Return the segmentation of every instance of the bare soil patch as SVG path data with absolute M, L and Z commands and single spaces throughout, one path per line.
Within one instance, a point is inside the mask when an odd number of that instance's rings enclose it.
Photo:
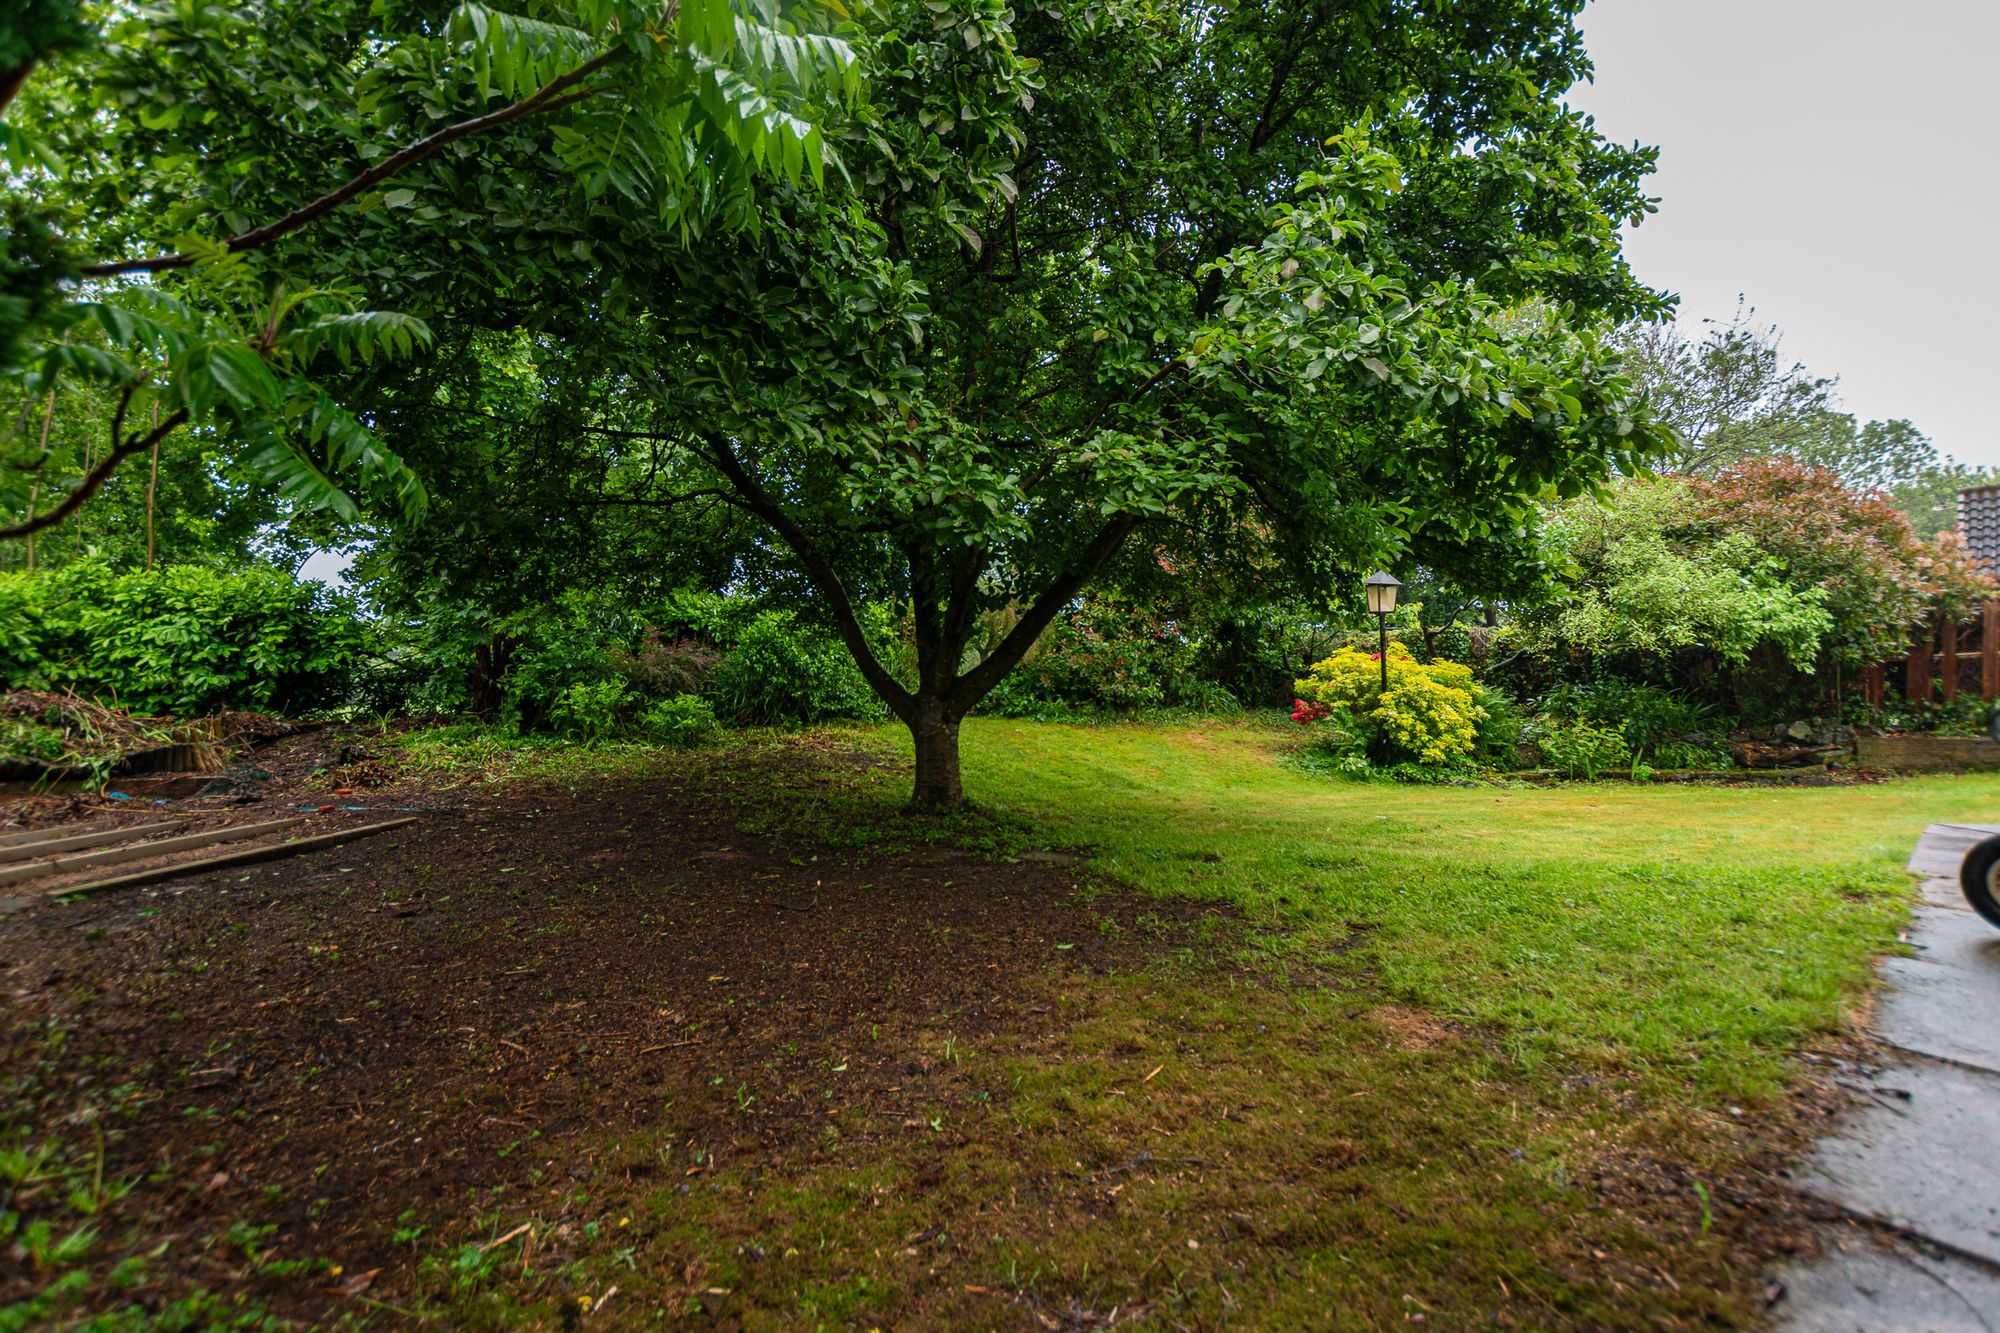
M 1086 1011 L 1049 1003 L 1063 977 L 1135 968 L 1202 908 L 1078 894 L 1080 868 L 1063 860 L 991 861 L 945 845 L 865 858 L 743 831 L 753 794 L 802 782 L 785 752 L 690 759 L 656 779 L 594 786 L 582 796 L 556 787 L 376 787 L 353 799 L 321 797 L 342 775 L 312 776 L 345 740 L 331 733 L 288 740 L 261 756 L 248 817 L 296 804 L 421 808 L 413 828 L 306 857 L 80 901 L 43 903 L 0 920 L 1 1066 L 20 1075 L 13 1108 L 86 1134 L 105 1128 L 105 1175 L 147 1177 L 131 1203 L 150 1209 L 153 1234 L 173 1237 L 154 1303 L 187 1286 L 252 1282 L 278 1311 L 313 1321 L 344 1303 L 325 1275 L 259 1276 L 220 1237 L 236 1221 L 270 1228 L 285 1252 L 336 1256 L 349 1274 L 379 1269 L 371 1294 L 392 1297 L 411 1248 L 391 1242 L 397 1220 L 503 1189 L 554 1194 L 590 1177 L 595 1147 L 670 1124 L 700 1162 L 688 1177 L 753 1160 L 770 1171 L 811 1150 L 836 1115 L 850 1140 L 923 1133 L 921 1117 L 957 1075 L 944 1044 L 1032 1027 L 1055 1034 Z M 27 1295 L 31 1276 L 0 1277 L 0 1302 Z

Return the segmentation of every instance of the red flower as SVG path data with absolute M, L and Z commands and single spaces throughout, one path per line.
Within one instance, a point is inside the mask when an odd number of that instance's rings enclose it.
M 1295 706 L 1291 716 L 1295 722 L 1306 724 L 1320 720 L 1327 716 L 1328 710 L 1322 706 L 1302 699 L 1295 700 Z

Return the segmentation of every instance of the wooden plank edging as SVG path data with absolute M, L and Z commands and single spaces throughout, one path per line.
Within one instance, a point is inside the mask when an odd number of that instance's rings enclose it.
M 48 860 L 0 867 L 0 884 L 100 865 L 142 859 L 165 852 L 185 850 L 282 831 L 305 821 L 303 815 L 255 824 L 228 826 L 155 841 L 138 843 Z
M 59 828 L 40 831 L 50 836 L 0 845 L 0 862 L 24 860 L 48 855 L 54 852 L 77 849 L 126 840 L 175 828 L 185 823 L 184 818 L 160 822 L 83 831 L 64 835 Z
M 42 829 L 22 830 L 0 834 L 0 847 L 10 847 L 24 843 L 35 842 L 61 835 L 63 826 L 58 825 Z M 92 833 L 114 831 L 120 826 L 113 824 L 84 825 L 77 833 Z
M 43 891 L 46 896 L 59 897 L 124 888 L 210 870 L 260 862 L 331 847 L 417 822 L 416 815 L 337 831 L 292 841 L 269 844 L 191 861 L 156 867 L 108 879 L 77 885 L 52 887 Z

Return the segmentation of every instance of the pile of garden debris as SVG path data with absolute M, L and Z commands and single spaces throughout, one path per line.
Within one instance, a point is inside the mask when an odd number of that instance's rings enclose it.
M 118 774 L 170 772 L 209 773 L 222 768 L 222 744 L 226 735 L 223 717 L 190 721 L 144 716 L 65 692 L 15 690 L 0 695 L 0 783 L 52 784 L 77 782 L 92 786 Z

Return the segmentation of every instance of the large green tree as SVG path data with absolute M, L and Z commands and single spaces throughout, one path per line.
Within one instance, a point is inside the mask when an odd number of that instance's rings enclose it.
M 1837 378 L 1817 375 L 1784 355 L 1778 326 L 1758 324 L 1753 310 L 1741 303 L 1728 323 L 1709 319 L 1699 337 L 1691 337 L 1672 323 L 1635 324 L 1619 334 L 1631 375 L 1641 384 L 1661 422 L 1675 432 L 1676 444 L 1663 466 L 1693 476 L 1712 476 L 1750 460 L 1783 457 L 1836 473 L 1848 486 L 1881 491 L 1906 513 L 1917 535 L 1927 540 L 1956 524 L 1956 493 L 1961 487 L 1991 483 L 1996 473 L 1956 462 L 1907 419 L 1862 421 L 1840 407 Z
M 1634 281 L 1619 256 L 1618 229 L 1648 208 L 1640 185 L 1652 154 L 1608 145 L 1559 98 L 1587 69 L 1568 2 L 1505 0 L 1432 8 L 1375 3 L 1022 5 L 941 0 L 884 6 L 858 36 L 871 101 L 830 124 L 849 184 L 823 198 L 776 191 L 759 201 L 761 226 L 709 231 L 688 247 L 658 247 L 629 212 L 575 221 L 600 263 L 530 323 L 441 285 L 429 293 L 459 321 L 521 332 L 511 407 L 494 406 L 495 370 L 469 348 L 443 380 L 383 396 L 381 414 L 422 461 L 535 454 L 539 493 L 480 487 L 452 501 L 452 540 L 416 531 L 391 544 L 420 569 L 464 570 L 468 533 L 527 537 L 525 551 L 589 548 L 650 510 L 668 545 L 693 513 L 705 542 L 721 511 L 744 572 L 799 580 L 914 739 L 919 804 L 959 801 L 958 724 L 1090 581 L 1163 560 L 1264 566 L 1323 595 L 1363 563 L 1403 561 L 1498 589 L 1538 573 L 1528 533 L 1539 498 L 1579 492 L 1646 458 L 1665 438 L 1645 422 L 1605 335 L 1616 322 L 1661 315 L 1668 302 Z M 872 653 L 855 608 L 863 597 L 894 597 L 909 610 L 915 674 L 901 677 Z M 978 621 L 995 612 L 1013 627 L 981 653 Z
M 727 554 L 726 578 L 787 585 L 812 598 L 915 742 L 919 803 L 959 801 L 958 724 L 1090 581 L 1168 565 L 1262 568 L 1323 597 L 1362 564 L 1403 562 L 1496 590 L 1535 576 L 1535 503 L 1635 467 L 1664 441 L 1639 411 L 1607 331 L 1669 308 L 1626 270 L 1617 233 L 1645 211 L 1650 151 L 1609 146 L 1560 96 L 1588 71 L 1569 0 L 1476 0 L 1443 8 L 1342 0 L 1260 5 L 894 0 L 846 29 L 871 92 L 865 101 L 792 84 L 839 165 L 822 194 L 782 182 L 754 193 L 656 163 L 677 140 L 529 116 L 378 177 L 373 195 L 259 246 L 259 269 L 314 288 L 350 287 L 441 332 L 437 346 L 404 371 L 329 372 L 329 393 L 413 463 L 435 493 L 429 524 L 394 528 L 384 549 L 406 586 L 477 587 L 495 564 L 575 579 L 650 555 Z M 122 57 L 113 87 L 173 89 L 182 114 L 150 113 L 174 179 L 170 215 L 271 217 L 283 182 L 257 165 L 278 153 L 292 181 L 359 117 L 450 119 L 486 92 L 477 62 L 442 38 L 368 86 L 319 142 L 327 117 L 300 101 L 246 125 L 238 157 L 186 152 L 195 119 L 241 107 L 303 57 L 244 29 L 242 57 L 153 42 Z M 856 603 L 879 596 L 905 605 L 914 636 L 914 674 L 896 673 L 870 650 Z M 272 4 L 261 13 L 315 26 L 349 10 Z M 565 70 L 590 48 L 546 46 Z

